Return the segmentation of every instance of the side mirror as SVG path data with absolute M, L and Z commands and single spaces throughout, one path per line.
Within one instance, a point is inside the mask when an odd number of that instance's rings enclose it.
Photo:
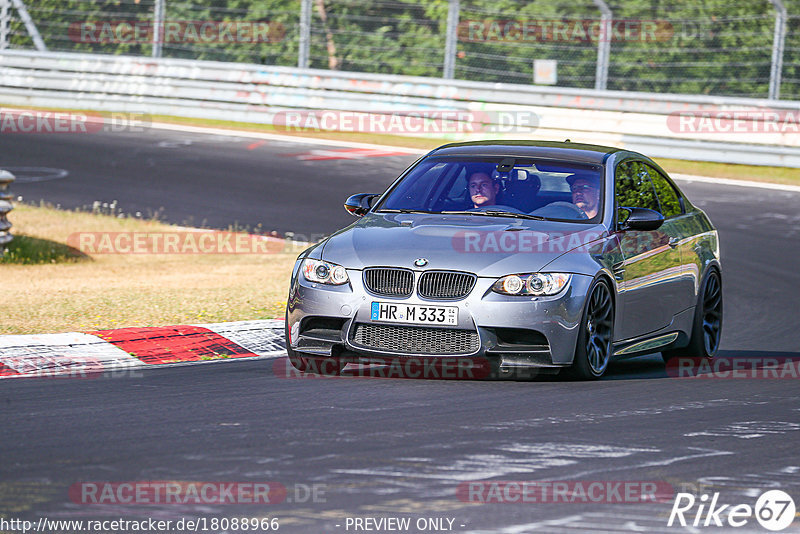
M 371 207 L 371 203 L 373 199 L 379 196 L 378 194 L 360 193 L 349 197 L 344 204 L 345 210 L 352 215 L 358 217 L 362 217 L 368 212 Z
M 656 211 L 650 209 L 635 207 L 620 207 L 619 210 L 623 210 L 628 212 L 628 216 L 621 223 L 621 230 L 633 230 L 650 231 L 658 229 L 664 223 L 664 218 L 662 214 Z

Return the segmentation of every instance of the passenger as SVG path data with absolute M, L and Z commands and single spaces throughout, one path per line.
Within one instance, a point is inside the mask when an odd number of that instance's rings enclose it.
M 470 197 L 474 205 L 474 208 L 480 208 L 495 205 L 497 202 L 497 196 L 500 189 L 498 183 L 487 174 L 482 172 L 476 172 L 470 176 L 468 184 Z
M 599 178 L 585 175 L 573 175 L 566 178 L 567 182 L 569 183 L 572 195 L 572 202 L 586 214 L 587 218 L 591 219 L 595 217 L 599 210 L 600 191 Z

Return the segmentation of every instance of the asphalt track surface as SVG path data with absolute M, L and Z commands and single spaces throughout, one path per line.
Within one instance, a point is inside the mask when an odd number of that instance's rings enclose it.
M 669 379 L 658 355 L 612 364 L 607 377 L 591 384 L 545 379 L 530 382 L 387 379 L 286 379 L 273 371 L 277 361 L 236 362 L 141 371 L 91 380 L 7 380 L 0 382 L 2 437 L 0 445 L 0 516 L 26 518 L 85 518 L 278 517 L 282 532 L 346 532 L 346 518 L 392 517 L 453 519 L 452 532 L 581 532 L 604 531 L 683 532 L 765 532 L 752 517 L 745 527 L 667 528 L 672 501 L 634 504 L 585 503 L 471 504 L 457 499 L 456 489 L 461 482 L 488 480 L 537 481 L 653 481 L 708 495 L 719 492 L 719 504 L 753 504 L 765 489 L 784 489 L 800 504 L 800 390 L 797 379 Z M 321 148 L 273 141 L 253 147 L 253 140 L 152 130 L 140 135 L 32 136 L 1 138 L 0 166 L 66 169 L 69 175 L 55 180 L 14 184 L 14 194 L 73 207 L 117 199 L 124 212 L 158 210 L 166 221 L 224 227 L 235 223 L 303 234 L 325 234 L 351 221 L 340 205 L 348 193 L 382 190 L 414 157 L 302 161 L 291 155 Z M 682 182 L 682 189 L 709 214 L 721 233 L 725 312 L 721 356 L 761 358 L 771 356 L 800 357 L 800 269 L 800 194 Z M 68 487 L 79 481 L 145 481 L 149 480 L 279 482 L 289 489 L 289 502 L 267 505 L 80 505 L 69 500 Z M 315 502 L 303 501 L 303 488 L 316 484 L 325 491 Z M 785 532 L 800 532 L 798 517 Z

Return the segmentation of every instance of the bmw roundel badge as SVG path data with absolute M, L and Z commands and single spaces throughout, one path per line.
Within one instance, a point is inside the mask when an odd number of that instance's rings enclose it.
M 414 265 L 418 267 L 423 267 L 428 264 L 428 260 L 425 258 L 419 258 L 415 260 Z

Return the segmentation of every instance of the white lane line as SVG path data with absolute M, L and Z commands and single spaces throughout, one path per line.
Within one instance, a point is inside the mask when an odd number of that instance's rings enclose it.
M 792 422 L 776 421 L 745 421 L 743 422 L 736 422 L 721 426 L 706 429 L 704 431 L 685 433 L 684 437 L 695 437 L 699 436 L 716 437 L 731 437 L 743 439 L 750 439 L 763 437 L 770 434 L 784 434 L 795 431 L 800 431 L 800 424 Z
M 662 467 L 684 461 L 719 456 L 732 455 L 736 453 L 722 450 L 705 449 L 698 447 L 685 447 L 689 451 L 702 451 L 696 454 L 689 454 L 671 457 L 664 460 L 648 461 L 627 465 L 589 469 L 576 473 L 565 476 L 564 479 L 568 480 L 592 476 L 602 473 L 608 473 L 616 471 L 635 470 L 650 467 Z
M 429 152 L 429 150 L 418 149 L 385 145 L 355 142 L 340 140 L 324 139 L 284 135 L 242 130 L 192 126 L 176 124 L 155 122 L 150 124 L 150 128 L 191 133 L 232 136 L 255 139 L 271 140 L 291 143 L 359 148 L 396 151 L 414 155 L 420 155 Z
M 529 455 L 534 454 L 552 457 L 589 458 L 617 458 L 626 457 L 641 452 L 662 452 L 658 448 L 644 448 L 622 447 L 598 444 L 535 443 L 537 444 L 511 443 L 512 444 L 499 446 L 498 449 L 507 452 L 521 453 Z
M 413 155 L 421 155 L 430 151 L 427 150 L 403 147 L 328 139 L 323 139 L 240 130 L 182 125 L 176 124 L 154 122 L 149 126 L 156 129 L 205 134 L 231 136 L 287 142 L 301 144 L 321 145 L 397 151 Z M 691 175 L 671 172 L 670 176 L 678 180 L 714 184 L 767 189 L 792 192 L 800 192 L 800 186 L 743 180 L 739 180 Z M 442 145 L 448 142 L 443 140 Z
M 15 175 L 15 183 L 28 183 L 48 181 L 66 178 L 69 174 L 68 170 L 59 168 L 39 167 L 30 167 L 4 166 L 3 169 L 8 171 Z

